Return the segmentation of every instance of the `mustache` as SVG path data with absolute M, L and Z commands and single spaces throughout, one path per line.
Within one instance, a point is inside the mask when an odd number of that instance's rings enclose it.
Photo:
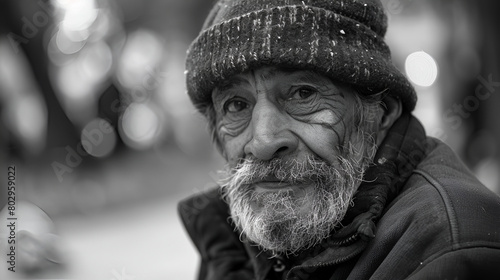
M 223 185 L 236 182 L 240 185 L 250 185 L 254 183 L 265 181 L 272 182 L 280 182 L 294 184 L 309 182 L 327 181 L 332 179 L 331 174 L 340 172 L 326 161 L 318 157 L 310 156 L 300 161 L 295 159 L 291 160 L 287 160 L 280 158 L 275 158 L 265 161 L 252 157 L 246 158 L 240 161 L 236 167 L 225 171 L 227 176 L 223 181 Z

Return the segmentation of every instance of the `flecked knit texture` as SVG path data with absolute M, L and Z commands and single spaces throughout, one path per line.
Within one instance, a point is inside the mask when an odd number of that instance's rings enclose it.
M 200 34 L 191 45 L 188 51 L 186 63 L 187 91 L 194 105 L 200 109 L 211 103 L 211 92 L 217 84 L 235 74 L 264 66 L 271 66 L 314 70 L 335 80 L 352 85 L 363 94 L 372 94 L 384 91 L 401 99 L 405 109 L 409 111 L 413 110 L 416 102 L 416 95 L 413 87 L 399 70 L 391 62 L 390 51 L 383 38 L 387 28 L 387 19 L 382 6 L 378 0 L 234 0 L 221 0 L 214 7 L 208 17 Z

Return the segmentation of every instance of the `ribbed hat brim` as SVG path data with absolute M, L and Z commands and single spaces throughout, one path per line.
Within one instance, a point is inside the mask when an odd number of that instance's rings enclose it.
M 324 9 L 298 5 L 296 6 L 284 6 L 252 12 L 217 24 L 202 32 L 190 47 L 187 54 L 186 69 L 187 90 L 192 102 L 199 108 L 211 102 L 211 92 L 218 83 L 238 73 L 264 66 L 308 69 L 320 72 L 334 80 L 353 85 L 364 93 L 375 93 L 384 91 L 401 99 L 405 109 L 410 111 L 414 109 L 416 101 L 416 95 L 413 87 L 406 78 L 391 62 L 390 51 L 384 40 L 368 27 L 354 20 Z

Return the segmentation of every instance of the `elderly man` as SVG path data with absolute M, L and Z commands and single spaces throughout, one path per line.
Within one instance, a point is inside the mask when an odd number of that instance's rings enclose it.
M 426 136 L 421 124 L 411 114 L 416 102 L 415 90 L 390 61 L 390 50 L 383 41 L 388 21 L 378 0 L 336 0 L 324 1 L 304 0 L 220 0 L 212 10 L 201 32 L 188 50 L 186 78 L 189 96 L 199 111 L 206 116 L 215 142 L 228 164 L 226 175 L 218 187 L 185 200 L 179 204 L 179 211 L 185 226 L 201 255 L 200 279 L 483 279 L 500 277 L 500 199 L 479 183 L 444 143 Z

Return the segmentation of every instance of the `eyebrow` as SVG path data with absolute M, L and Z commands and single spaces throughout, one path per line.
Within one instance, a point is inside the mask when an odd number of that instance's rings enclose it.
M 295 78 L 296 81 L 300 83 L 310 83 L 317 84 L 321 86 L 325 86 L 327 81 L 331 81 L 336 89 L 336 92 L 343 98 L 345 97 L 342 88 L 343 84 L 336 82 L 325 76 L 321 76 L 317 73 L 312 70 L 304 70 L 301 74 L 297 74 L 298 77 Z M 288 75 L 293 76 L 296 72 L 294 71 L 285 71 Z

